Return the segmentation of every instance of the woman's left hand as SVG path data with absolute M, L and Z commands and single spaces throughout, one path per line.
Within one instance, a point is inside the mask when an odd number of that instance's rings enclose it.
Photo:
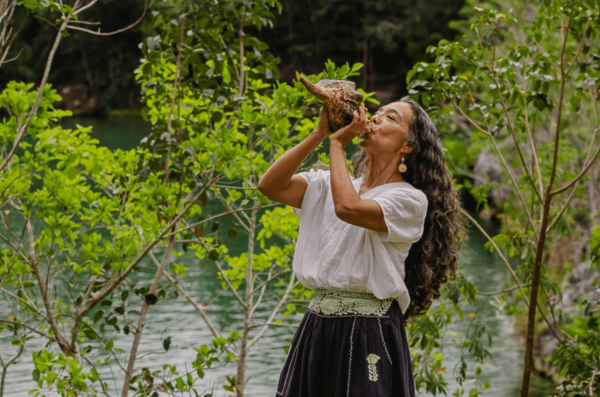
M 331 135 L 331 142 L 338 142 L 344 147 L 355 137 L 367 129 L 367 124 L 368 120 L 366 114 L 366 108 L 362 105 L 357 109 L 359 110 L 354 112 L 354 117 L 351 123 L 347 126 L 342 128 Z

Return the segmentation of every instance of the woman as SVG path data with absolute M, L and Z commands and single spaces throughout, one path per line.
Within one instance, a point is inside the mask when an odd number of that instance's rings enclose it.
M 273 163 L 260 180 L 258 189 L 269 198 L 294 207 L 300 216 L 300 228 L 293 265 L 294 272 L 305 287 L 317 290 L 295 335 L 279 381 L 277 396 L 294 397 L 345 397 L 350 396 L 407 397 L 416 395 L 404 321 L 425 313 L 434 299 L 438 298 L 443 284 L 456 276 L 458 253 L 462 237 L 459 197 L 446 166 L 442 145 L 434 124 L 420 106 L 408 98 L 382 107 L 368 120 L 361 106 L 350 125 L 330 134 L 326 110 L 322 109 L 317 130 Z M 328 135 L 330 139 L 330 171 L 319 170 L 294 174 L 306 158 Z M 352 179 L 347 166 L 344 148 L 358 134 L 360 151 L 353 157 Z

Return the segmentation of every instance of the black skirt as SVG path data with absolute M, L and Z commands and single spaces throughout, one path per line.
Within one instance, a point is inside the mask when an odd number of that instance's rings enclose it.
M 395 299 L 379 300 L 372 295 L 328 290 L 316 292 L 307 312 L 297 330 L 280 376 L 276 397 L 415 397 L 415 392 L 411 361 L 401 309 Z

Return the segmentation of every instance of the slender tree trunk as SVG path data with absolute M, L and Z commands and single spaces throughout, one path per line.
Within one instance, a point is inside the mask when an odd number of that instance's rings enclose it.
M 538 301 L 538 296 L 540 284 L 541 268 L 544 253 L 545 243 L 547 235 L 547 229 L 550 206 L 552 195 L 547 195 L 544 203 L 541 222 L 540 232 L 537 245 L 533 271 L 531 281 L 531 291 L 528 316 L 528 324 L 526 338 L 526 346 L 524 360 L 524 368 L 522 376 L 522 380 L 520 394 L 521 397 L 527 397 L 529 394 L 530 383 L 533 366 L 533 358 L 534 338 L 536 322 L 536 312 Z
M 524 365 L 520 393 L 520 397 L 528 397 L 531 380 L 531 375 L 533 368 L 533 360 L 534 338 L 536 322 L 536 311 L 538 304 L 538 297 L 540 282 L 541 269 L 547 233 L 550 208 L 553 196 L 552 191 L 556 175 L 561 128 L 562 115 L 565 92 L 565 85 L 568 74 L 565 64 L 566 45 L 569 33 L 569 28 L 573 18 L 574 4 L 574 0 L 572 0 L 570 16 L 565 30 L 563 34 L 563 38 L 560 67 L 561 81 L 560 87 L 558 109 L 556 121 L 556 130 L 554 135 L 553 158 L 552 168 L 544 197 L 535 259 L 531 282 L 531 293 L 529 306 Z
M 243 332 L 238 362 L 236 381 L 236 389 L 237 397 L 243 397 L 245 385 L 245 362 L 248 350 L 248 336 L 250 324 L 250 319 L 253 303 L 253 291 L 254 287 L 253 280 L 253 269 L 252 269 L 256 222 L 257 210 L 252 210 L 251 221 L 249 229 L 248 244 L 248 256 L 246 280 L 246 293 L 245 302 L 246 304 L 244 316 Z
M 127 397 L 130 385 L 130 381 L 133 376 L 134 365 L 136 360 L 137 352 L 143 331 L 146 326 L 145 319 L 150 305 L 145 301 L 144 301 L 138 322 L 133 343 L 131 349 L 121 396 L 123 397 Z M 160 280 L 166 267 L 169 262 L 169 258 L 175 241 L 175 233 L 169 239 L 160 265 L 157 269 L 153 283 L 148 293 L 149 294 L 154 294 L 158 288 Z M 176 226 L 173 227 L 173 233 L 176 229 Z

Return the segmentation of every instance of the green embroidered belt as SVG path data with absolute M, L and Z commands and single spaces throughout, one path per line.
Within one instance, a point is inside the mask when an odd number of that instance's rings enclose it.
M 373 316 L 380 317 L 384 316 L 393 302 L 392 298 L 383 300 L 377 299 L 373 294 L 330 290 L 317 290 L 309 305 L 309 311 L 327 316 Z

